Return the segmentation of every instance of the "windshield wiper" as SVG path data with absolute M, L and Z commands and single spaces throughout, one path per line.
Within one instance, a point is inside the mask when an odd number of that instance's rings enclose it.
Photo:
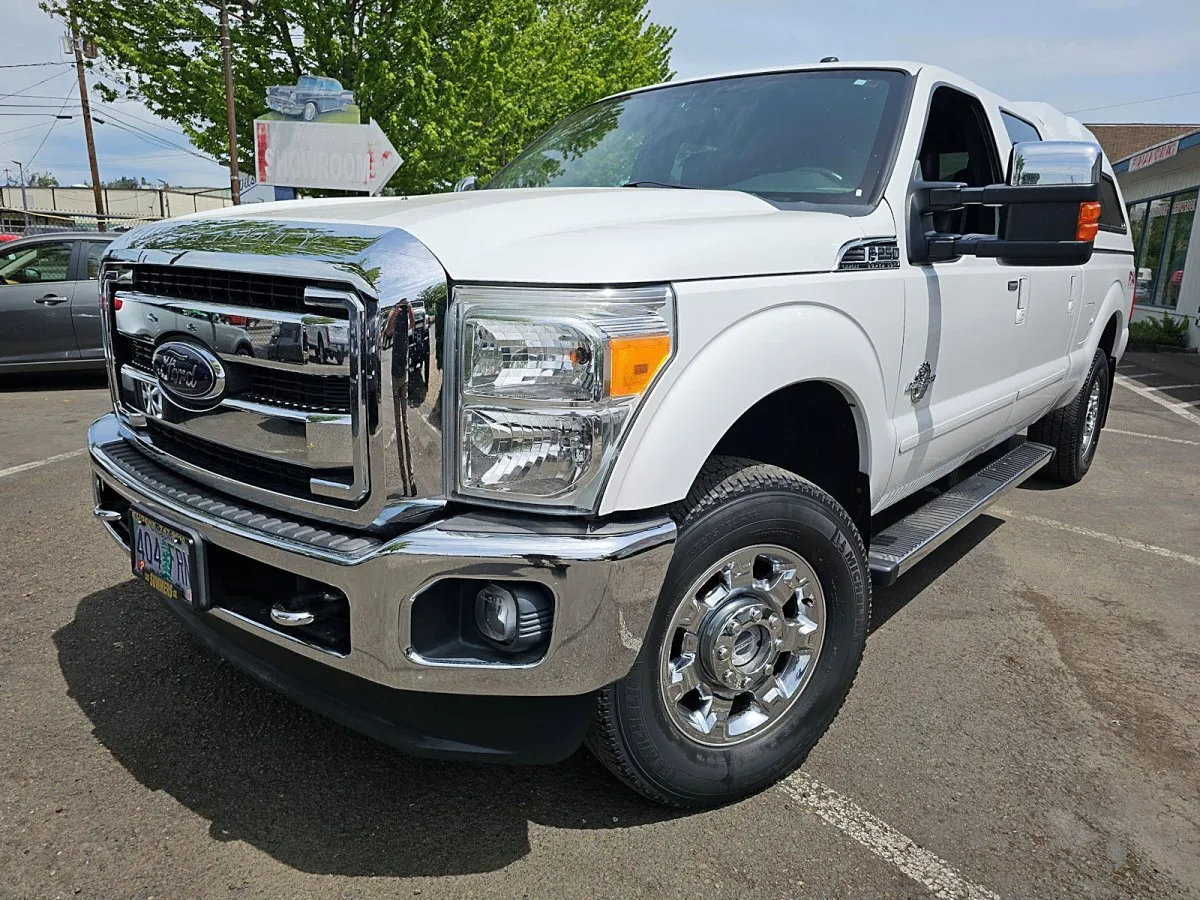
M 650 180 L 640 180 L 625 183 L 619 186 L 629 188 L 650 187 L 654 187 L 676 189 L 698 189 L 688 185 L 666 183 Z

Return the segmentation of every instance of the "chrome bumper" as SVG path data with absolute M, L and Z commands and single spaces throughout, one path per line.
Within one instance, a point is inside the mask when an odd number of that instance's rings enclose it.
M 198 534 L 208 545 L 336 587 L 349 599 L 351 652 L 339 656 L 217 606 L 193 614 L 199 623 L 210 616 L 310 659 L 387 687 L 422 692 L 516 696 L 581 695 L 617 680 L 629 672 L 641 647 L 672 555 L 676 528 L 670 518 L 654 517 L 635 522 L 584 524 L 535 516 L 509 517 L 464 514 L 425 525 L 384 541 L 359 533 L 339 534 L 320 525 L 282 520 L 278 515 L 178 478 L 132 448 L 117 417 L 109 414 L 89 428 L 89 447 L 98 496 L 95 513 L 119 542 L 124 542 L 114 523 L 123 513 L 105 508 L 102 499 L 108 492 Z M 426 662 L 412 651 L 410 618 L 413 598 L 442 578 L 464 577 L 519 579 L 545 584 L 555 599 L 554 627 L 545 657 L 533 664 Z

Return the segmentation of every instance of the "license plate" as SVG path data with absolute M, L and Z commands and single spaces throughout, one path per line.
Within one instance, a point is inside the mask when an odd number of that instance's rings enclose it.
M 133 534 L 132 555 L 133 573 L 167 598 L 182 601 L 197 609 L 207 608 L 205 592 L 203 588 L 202 543 L 198 537 L 176 526 L 168 525 L 136 509 L 130 511 Z

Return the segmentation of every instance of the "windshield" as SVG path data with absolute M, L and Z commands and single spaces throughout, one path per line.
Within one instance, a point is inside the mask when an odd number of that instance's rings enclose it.
M 863 204 L 874 202 L 903 111 L 908 75 L 893 71 L 826 70 L 744 76 L 659 88 L 596 103 L 562 120 L 488 182 L 488 189 L 534 187 L 604 187 L 638 184 L 745 191 L 778 201 Z

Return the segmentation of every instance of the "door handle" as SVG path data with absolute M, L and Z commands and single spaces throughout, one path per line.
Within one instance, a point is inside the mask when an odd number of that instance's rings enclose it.
M 154 313 L 146 312 L 146 318 L 150 321 L 157 323 L 159 318 Z
M 35 300 L 36 303 L 48 306 L 54 306 L 68 301 L 66 297 L 59 296 L 51 294 L 48 294 Z
M 188 323 L 186 327 L 189 331 L 195 332 L 196 330 L 196 325 L 192 323 Z

